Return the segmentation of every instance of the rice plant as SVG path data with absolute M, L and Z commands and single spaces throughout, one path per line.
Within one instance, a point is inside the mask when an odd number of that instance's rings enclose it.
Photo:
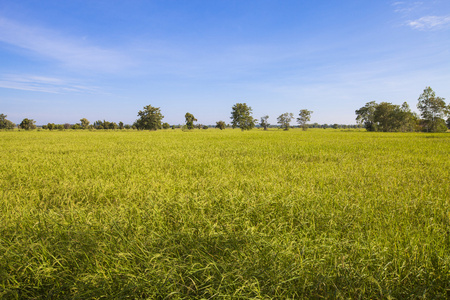
M 450 297 L 450 164 L 449 160 L 450 138 L 449 134 L 349 132 L 334 130 L 217 130 L 177 131 L 70 131 L 0 132 L 0 299 L 99 299 L 264 298 L 303 299 L 336 298 L 445 299 Z

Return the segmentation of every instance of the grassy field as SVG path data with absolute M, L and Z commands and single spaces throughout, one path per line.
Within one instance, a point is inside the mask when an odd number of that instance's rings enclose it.
M 187 132 L 172 130 L 152 132 L 132 131 L 66 131 L 0 132 L 0 299 L 99 299 L 256 298 L 443 299 L 450 298 L 450 134 L 348 132 L 335 130 L 250 131 L 209 129 Z

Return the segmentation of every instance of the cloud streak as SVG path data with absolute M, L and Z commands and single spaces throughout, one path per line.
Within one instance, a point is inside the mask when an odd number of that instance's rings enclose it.
M 60 33 L 47 29 L 18 23 L 5 18 L 0 17 L 0 41 L 26 50 L 45 58 L 55 60 L 61 63 L 66 67 L 77 69 L 84 69 L 92 71 L 109 72 L 116 72 L 128 67 L 132 64 L 131 58 L 117 51 L 87 44 L 82 38 L 72 38 L 64 36 Z
M 439 29 L 450 28 L 450 16 L 425 16 L 416 20 L 410 21 L 407 22 L 407 25 L 415 29 L 422 30 L 435 30 Z
M 96 88 L 86 86 L 78 84 L 72 84 L 67 81 L 62 79 L 49 77 L 28 75 L 7 75 L 0 77 L 0 88 L 14 89 L 19 90 L 40 92 L 57 94 L 70 93 L 95 93 L 97 92 Z
M 407 15 L 419 10 L 423 7 L 424 3 L 420 1 L 409 2 L 401 1 L 395 1 L 397 2 L 393 2 L 392 5 L 394 7 L 394 11 L 397 13 L 404 14 L 402 15 Z

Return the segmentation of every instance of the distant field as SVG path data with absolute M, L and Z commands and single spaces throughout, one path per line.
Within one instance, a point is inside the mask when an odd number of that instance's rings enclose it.
M 336 130 L 249 131 L 208 129 L 185 132 L 178 130 L 156 131 L 64 131 L 0 132 L 0 299 L 17 299 L 196 298 L 348 298 L 441 299 L 450 298 L 450 134 L 349 132 Z

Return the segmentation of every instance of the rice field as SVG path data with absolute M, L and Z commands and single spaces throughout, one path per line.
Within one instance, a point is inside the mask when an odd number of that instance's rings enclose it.
M 250 131 L 209 129 L 184 132 L 180 130 L 144 131 L 63 131 L 0 132 L 0 299 L 222 299 L 449 299 L 450 293 L 450 134 L 396 133 L 328 130 Z

